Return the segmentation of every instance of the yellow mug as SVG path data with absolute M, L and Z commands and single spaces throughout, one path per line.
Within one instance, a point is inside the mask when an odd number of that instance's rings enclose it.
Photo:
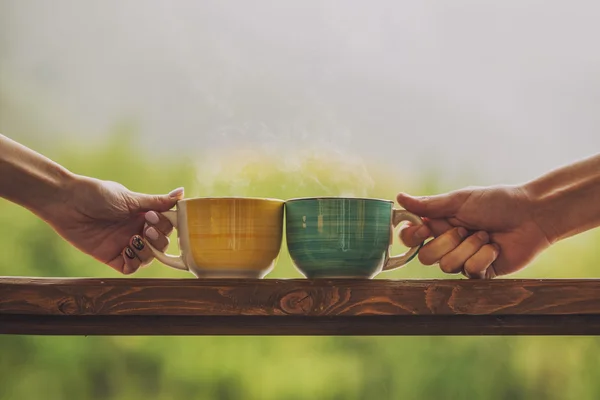
M 178 201 L 175 209 L 162 213 L 173 225 L 177 231 L 179 245 L 181 254 L 177 256 L 166 254 L 149 245 L 156 258 L 165 265 L 178 269 L 190 271 L 198 278 L 262 278 L 272 270 L 279 254 L 282 242 L 284 201 L 277 199 L 227 197 L 225 198 L 191 198 Z

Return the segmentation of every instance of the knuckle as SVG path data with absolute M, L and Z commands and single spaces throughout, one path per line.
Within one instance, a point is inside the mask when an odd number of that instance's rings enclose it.
M 486 233 L 479 232 L 475 234 L 470 236 L 469 238 L 472 244 L 477 247 L 480 248 L 482 247 L 488 242 Z
M 453 229 L 452 230 L 450 236 L 449 234 L 449 239 L 451 243 L 454 247 L 456 247 L 462 243 L 463 239 L 460 234 L 459 232 L 459 228 L 455 228 Z

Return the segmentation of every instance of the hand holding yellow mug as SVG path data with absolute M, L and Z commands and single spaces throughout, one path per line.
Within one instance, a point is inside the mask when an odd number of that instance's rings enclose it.
M 192 272 L 198 278 L 262 278 L 272 270 L 279 254 L 282 243 L 284 200 L 275 199 L 229 197 L 227 198 L 195 198 L 179 200 L 175 209 L 162 213 L 173 225 L 177 231 L 181 254 L 177 256 L 166 254 L 149 245 L 156 258 L 165 265 L 178 269 Z

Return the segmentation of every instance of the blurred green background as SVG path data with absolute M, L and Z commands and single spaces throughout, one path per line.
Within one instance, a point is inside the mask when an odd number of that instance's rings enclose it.
M 600 53 L 598 49 L 600 2 L 594 0 L 541 2 L 537 0 L 502 1 L 318 0 L 255 1 L 63 0 L 0 0 L 0 132 L 50 157 L 77 173 L 117 181 L 136 191 L 158 193 L 185 185 L 187 196 L 232 195 L 288 198 L 297 196 L 348 195 L 393 198 L 399 190 L 418 195 L 433 194 L 466 186 L 521 182 L 600 149 Z M 600 399 L 599 361 L 600 339 L 581 337 L 60 337 L 0 336 L 0 400 L 202 399 Z M 73 249 L 41 221 L 20 207 L 0 200 L 0 275 L 54 277 L 122 277 L 115 272 Z M 592 231 L 554 245 L 514 278 L 590 278 L 599 276 L 600 232 Z M 413 261 L 403 269 L 380 275 L 378 279 L 455 278 Z M 301 276 L 291 264 L 284 243 L 279 262 L 268 278 Z M 193 277 L 156 263 L 134 275 L 138 277 Z
M 421 399 L 454 398 L 493 399 L 593 399 L 600 397 L 600 385 L 596 377 L 599 366 L 600 340 L 595 338 L 525 337 L 61 337 L 1 336 L 0 341 L 0 399 L 7 399 L 258 399 Z M 239 195 L 287 198 L 306 195 L 356 194 L 392 199 L 398 190 L 431 195 L 447 189 L 431 174 L 419 178 L 386 171 L 376 165 L 350 171 L 348 161 L 331 153 L 303 155 L 286 167 L 283 157 L 245 150 L 218 156 L 226 167 L 219 172 L 202 160 L 211 158 L 198 155 L 198 159 L 146 159 L 129 153 L 139 138 L 135 128 L 125 125 L 117 128 L 103 147 L 71 142 L 71 146 L 54 145 L 36 148 L 77 173 L 118 181 L 135 191 L 166 192 L 180 185 L 186 186 L 187 196 L 208 195 Z M 23 209 L 2 200 L 0 204 L 0 238 L 3 250 L 0 265 L 1 275 L 55 277 L 121 277 L 117 273 L 73 249 L 42 222 Z M 590 232 L 558 244 L 539 257 L 531 266 L 513 277 L 539 277 L 568 278 L 597 276 L 599 232 Z M 382 274 L 377 278 L 429 278 L 456 279 L 442 274 L 436 268 L 421 266 L 417 260 L 394 272 Z M 135 277 L 177 277 L 194 279 L 189 274 L 172 270 L 155 262 L 150 266 L 138 272 Z M 301 276 L 293 267 L 284 246 L 277 266 L 267 278 Z M 35 143 L 23 141 L 36 149 Z

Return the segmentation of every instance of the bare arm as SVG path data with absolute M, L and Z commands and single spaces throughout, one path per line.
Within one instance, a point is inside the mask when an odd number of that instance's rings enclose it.
M 534 218 L 546 235 L 550 244 L 596 227 L 600 226 L 600 153 L 573 164 L 559 168 L 525 184 L 523 188 L 533 203 Z
M 41 218 L 46 219 L 57 208 L 64 204 L 69 198 L 69 191 L 73 184 L 77 180 L 76 176 L 63 167 L 44 156 L 0 134 L 0 197 L 25 207 Z
M 600 226 L 600 154 L 594 156 L 557 169 L 522 185 L 501 185 L 463 189 L 435 196 L 415 197 L 402 194 L 398 195 L 398 202 L 408 210 L 427 218 L 428 231 L 424 235 L 433 235 L 434 239 L 425 244 L 418 254 L 422 264 L 431 265 L 437 263 L 445 273 L 462 273 L 471 278 L 489 278 L 510 274 L 522 269 L 554 242 Z M 423 236 L 417 237 L 417 225 L 401 230 L 402 241 L 411 247 L 423 241 Z M 464 236 L 465 229 L 476 234 Z
M 183 195 L 183 187 L 164 195 L 153 195 L 134 192 L 115 182 L 104 181 L 75 174 L 44 156 L 0 134 L 0 197 L 25 207 L 53 227 L 55 231 L 75 247 L 125 274 L 134 273 L 139 267 L 150 263 L 154 257 L 149 248 L 145 245 L 147 241 L 162 250 L 168 246 L 167 236 L 173 228 L 171 223 L 159 213 L 171 209 Z

